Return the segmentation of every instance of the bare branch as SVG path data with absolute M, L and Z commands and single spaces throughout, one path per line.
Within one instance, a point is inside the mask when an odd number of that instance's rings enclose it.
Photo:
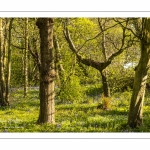
M 119 49 L 117 48 L 113 42 L 113 46 L 114 45 L 116 49 L 118 49 L 118 51 L 112 54 L 108 59 L 110 61 L 112 61 L 115 57 L 119 55 L 126 49 L 132 46 L 132 45 L 134 41 L 134 39 L 132 42 L 131 37 L 130 35 L 130 41 L 129 39 L 126 47 L 125 44 L 126 37 L 128 37 L 128 35 L 126 35 L 126 31 L 127 29 L 123 27 L 123 33 L 122 37 L 123 37 L 121 41 L 122 41 L 122 43 Z M 127 27 L 128 22 L 127 20 L 126 25 Z
M 130 31 L 133 35 L 139 39 L 142 38 L 136 34 L 131 28 L 127 28 L 129 27 L 123 25 L 122 22 L 121 22 L 114 18 L 114 21 L 119 23 L 123 28 L 125 28 Z
M 103 34 L 103 32 L 107 31 L 107 30 L 112 28 L 120 24 L 120 23 L 118 23 L 114 24 L 114 25 L 104 29 L 95 36 L 94 37 L 89 39 L 84 42 L 82 46 L 78 49 L 77 48 L 77 52 L 78 52 L 84 47 L 86 43 L 97 38 L 98 37 Z M 124 21 L 122 22 L 121 23 L 122 23 L 126 22 Z

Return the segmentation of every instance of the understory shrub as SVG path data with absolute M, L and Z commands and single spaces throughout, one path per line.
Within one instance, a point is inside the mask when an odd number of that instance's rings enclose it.
M 118 106 L 129 106 L 130 100 L 131 100 L 132 92 L 130 91 L 126 91 L 122 93 L 119 92 L 114 94 L 113 96 L 114 104 Z
M 61 89 L 59 96 L 57 97 L 58 99 L 58 103 L 78 103 L 83 101 L 84 97 L 84 91 L 81 84 L 80 83 L 80 79 L 76 76 L 74 75 L 70 77 L 69 78 L 62 88 Z
M 105 97 L 104 94 L 102 94 L 101 101 L 98 105 L 97 108 L 103 109 L 106 110 L 110 110 L 111 108 L 111 97 Z

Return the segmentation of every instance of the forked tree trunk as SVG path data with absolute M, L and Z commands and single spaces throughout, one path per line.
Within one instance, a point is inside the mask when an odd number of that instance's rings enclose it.
M 64 34 L 65 38 L 68 43 L 70 49 L 76 54 L 78 61 L 88 66 L 90 66 L 96 69 L 101 72 L 102 78 L 103 90 L 105 98 L 110 96 L 109 84 L 108 83 L 107 74 L 104 74 L 105 70 L 111 63 L 113 59 L 119 55 L 128 47 L 130 47 L 130 45 L 126 45 L 125 42 L 127 36 L 126 35 L 126 30 L 125 26 L 122 30 L 122 36 L 121 45 L 117 52 L 115 52 L 108 57 L 106 51 L 106 43 L 105 38 L 106 38 L 104 33 L 105 29 L 103 29 L 101 24 L 99 24 L 102 32 L 100 33 L 103 34 L 102 39 L 102 50 L 104 57 L 105 60 L 103 62 L 91 59 L 85 58 L 81 55 L 79 54 L 79 50 L 83 47 L 86 42 L 88 42 L 88 40 L 82 45 L 80 49 L 77 49 L 73 42 L 68 29 L 68 18 L 66 21 L 66 24 L 64 24 Z M 127 18 L 126 25 L 127 26 L 128 24 L 128 20 Z
M 51 18 L 38 18 L 36 24 L 38 27 L 40 31 L 41 44 L 40 48 L 41 58 L 40 80 L 40 112 L 38 122 L 39 124 L 44 123 L 55 123 L 55 119 L 54 115 L 55 111 L 54 106 L 54 98 L 55 94 L 54 89 L 54 81 L 55 77 L 54 62 L 54 58 L 53 39 L 53 19 Z
M 135 128 L 138 126 L 142 125 L 143 121 L 142 112 L 143 105 L 145 93 L 145 89 L 147 77 L 148 70 L 150 66 L 150 30 L 150 19 L 146 18 L 143 18 L 143 31 L 141 42 L 141 57 L 138 65 L 136 69 L 134 81 L 133 91 L 131 99 L 129 114 L 128 119 L 128 125 L 133 128 Z

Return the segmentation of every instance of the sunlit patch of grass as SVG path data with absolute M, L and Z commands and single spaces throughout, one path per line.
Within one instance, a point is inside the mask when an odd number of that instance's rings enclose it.
M 38 91 L 31 90 L 26 98 L 23 97 L 23 91 L 21 90 L 15 92 L 11 94 L 11 106 L 7 107 L 0 107 L 0 132 L 146 132 L 150 131 L 150 107 L 147 103 L 143 110 L 144 114 L 143 113 L 144 125 L 136 129 L 130 129 L 127 125 L 128 111 L 129 107 L 125 101 L 124 105 L 116 104 L 112 105 L 110 110 L 97 109 L 98 103 L 74 104 L 60 104 L 55 106 L 55 117 L 56 123 L 52 125 L 48 124 L 44 124 L 40 125 L 36 124 L 38 118 L 39 112 L 39 102 Z

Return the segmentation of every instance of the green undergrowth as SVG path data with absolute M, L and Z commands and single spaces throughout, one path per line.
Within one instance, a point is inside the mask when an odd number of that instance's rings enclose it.
M 120 93 L 113 95 L 112 100 L 111 109 L 107 110 L 100 109 L 97 108 L 98 102 L 93 103 L 67 104 L 57 104 L 55 107 L 55 117 L 56 123 L 52 125 L 48 124 L 38 125 L 36 122 L 38 118 L 39 110 L 39 103 L 38 90 L 30 90 L 28 95 L 25 99 L 23 96 L 23 91 L 19 90 L 11 93 L 11 105 L 8 107 L 0 107 L 0 132 L 150 132 L 150 114 L 149 95 L 146 96 L 144 110 L 144 125 L 136 129 L 132 129 L 127 126 L 127 122 L 129 105 L 129 97 L 132 95 L 128 93 Z

